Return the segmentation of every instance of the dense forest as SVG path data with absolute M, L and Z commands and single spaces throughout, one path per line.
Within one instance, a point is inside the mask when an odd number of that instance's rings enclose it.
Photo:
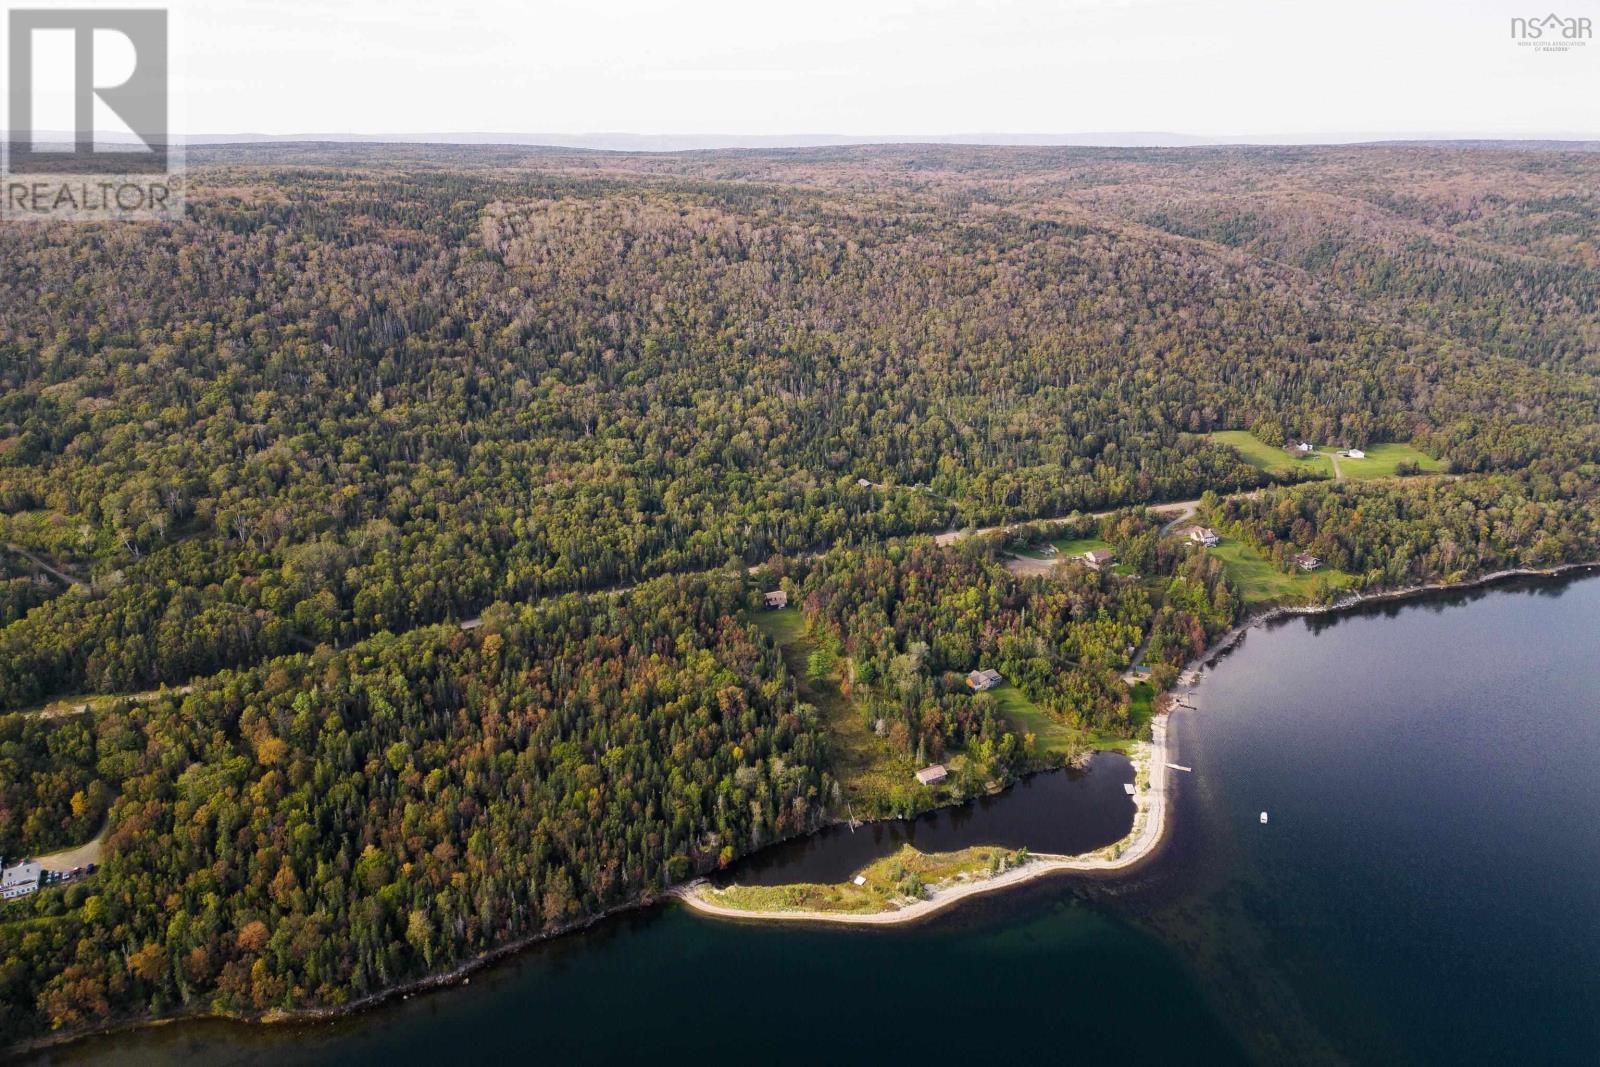
M 738 615 L 747 599 L 739 579 L 666 578 L 619 597 L 575 597 L 497 612 L 474 633 L 439 626 L 218 675 L 185 695 L 117 707 L 70 724 L 116 795 L 105 865 L 92 881 L 11 904 L 0 929 L 0 1022 L 12 1036 L 46 1026 L 75 1025 L 144 1006 L 163 1012 L 186 1005 L 238 1011 L 345 1003 L 512 941 L 568 925 L 819 823 L 828 786 L 824 739 L 769 646 Z
M 85 841 L 95 834 L 105 816 L 110 793 L 97 765 L 98 748 L 92 724 L 83 716 L 52 718 L 13 715 L 0 718 L 0 855 L 9 863 L 28 855 L 48 852 Z
M 1199 517 L 1286 574 L 1310 551 L 1362 590 L 1600 558 L 1600 154 L 1464 146 L 1154 150 L 891 147 L 650 155 L 502 148 L 270 146 L 194 148 L 186 219 L 166 225 L 4 227 L 0 235 L 0 757 L 0 854 L 39 853 L 108 831 L 100 872 L 0 909 L 0 1042 L 150 1013 L 336 1007 L 628 903 L 828 819 L 838 794 L 836 740 L 759 618 L 757 580 L 781 583 L 804 616 L 818 675 L 837 676 L 859 726 L 903 760 L 961 757 L 985 785 L 1030 766 L 1030 730 L 992 696 L 967 691 L 965 671 L 994 666 L 1048 726 L 1120 739 L 1140 732 L 1124 670 L 1138 654 L 1157 687 L 1254 605 L 1220 558 L 1163 533 L 1142 505 L 1199 498 Z M 1405 441 L 1438 462 L 1439 474 L 1356 482 L 1269 471 L 1205 435 L 1224 428 L 1343 446 Z M 1045 577 L 1014 573 L 1007 553 L 1055 536 L 1100 538 L 1117 552 L 1117 574 L 1064 566 Z M 1016 522 L 1031 524 L 944 547 L 921 534 Z

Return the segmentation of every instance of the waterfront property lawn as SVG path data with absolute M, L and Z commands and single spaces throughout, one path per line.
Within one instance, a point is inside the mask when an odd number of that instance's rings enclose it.
M 856 873 L 866 880 L 859 887 L 852 879 L 836 884 L 801 883 L 773 886 L 734 886 L 703 890 L 703 898 L 712 903 L 755 913 L 785 911 L 864 913 L 897 910 L 902 902 L 923 898 L 924 889 L 959 879 L 985 876 L 991 872 L 1023 862 L 1023 852 L 991 846 L 979 846 L 953 852 L 925 854 L 906 844 L 898 852 L 874 862 Z
M 1305 457 L 1296 457 L 1283 449 L 1266 444 L 1246 430 L 1215 431 L 1207 436 L 1214 442 L 1227 446 L 1237 451 L 1246 462 L 1269 474 L 1284 475 L 1297 470 L 1308 470 L 1327 477 L 1333 477 L 1332 465 L 1327 456 L 1313 454 Z
M 1136 728 L 1136 733 L 1142 734 L 1148 726 L 1153 716 L 1153 704 L 1156 693 L 1154 686 L 1147 682 L 1141 682 L 1131 688 L 1130 695 L 1129 715 L 1130 721 Z
M 1415 463 L 1422 473 L 1440 473 L 1447 467 L 1444 461 L 1433 459 L 1411 445 L 1402 443 L 1373 444 L 1365 449 L 1365 458 L 1359 460 L 1340 457 L 1338 463 L 1341 475 L 1346 479 L 1365 480 L 1395 476 L 1397 465 L 1407 462 Z
M 1062 723 L 1032 701 L 1018 688 L 1007 682 L 987 692 L 992 695 L 1002 715 L 1017 734 L 1032 733 L 1035 737 L 1034 760 L 1047 766 L 1055 766 L 1072 759 L 1086 749 L 1130 752 L 1133 740 L 1108 733 L 1091 732 Z M 1150 702 L 1147 696 L 1142 719 L 1138 718 L 1138 708 L 1130 709 L 1130 713 L 1141 728 L 1150 719 Z
M 995 702 L 1001 714 L 1018 734 L 1031 733 L 1035 738 L 1035 756 L 1051 763 L 1057 763 L 1072 755 L 1082 747 L 1082 739 L 1079 732 L 1059 722 L 1047 711 L 1037 705 L 1020 690 L 1008 681 L 988 691 Z
M 1338 570 L 1327 568 L 1312 572 L 1285 573 L 1249 544 L 1226 537 L 1218 546 L 1207 550 L 1222 560 L 1230 578 L 1248 604 L 1309 602 L 1323 588 L 1343 588 L 1351 582 L 1350 576 Z

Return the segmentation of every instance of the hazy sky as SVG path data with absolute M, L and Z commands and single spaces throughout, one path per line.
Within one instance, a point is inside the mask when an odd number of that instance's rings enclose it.
M 1145 131 L 1253 135 L 1353 132 L 1600 135 L 1600 40 L 1563 55 L 1518 48 L 1509 35 L 1512 15 L 1555 12 L 1600 20 L 1600 0 L 1185 0 L 809 0 L 803 3 L 714 0 L 205 0 L 173 4 L 179 66 L 177 129 L 197 133 L 496 131 L 684 133 L 896 133 Z

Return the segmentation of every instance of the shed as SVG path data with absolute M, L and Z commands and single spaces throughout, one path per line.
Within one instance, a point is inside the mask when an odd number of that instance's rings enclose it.
M 947 769 L 942 764 L 934 764 L 917 771 L 915 776 L 919 783 L 926 786 L 941 782 L 947 778 Z

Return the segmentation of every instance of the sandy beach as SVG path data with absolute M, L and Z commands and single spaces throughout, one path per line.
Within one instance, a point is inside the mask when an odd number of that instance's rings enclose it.
M 1070 856 L 1034 853 L 1027 863 L 997 875 L 945 883 L 929 889 L 927 897 L 888 911 L 869 913 L 798 911 L 752 911 L 716 904 L 714 888 L 703 879 L 673 889 L 669 893 L 700 914 L 737 920 L 889 925 L 917 921 L 975 895 L 994 892 L 1058 872 L 1113 872 L 1134 866 L 1151 855 L 1163 840 L 1167 824 L 1169 762 L 1175 761 L 1175 751 L 1168 739 L 1168 710 L 1152 721 L 1152 742 L 1137 746 L 1133 758 L 1137 780 L 1147 778 L 1148 786 L 1135 795 L 1136 811 L 1130 833 L 1118 842 L 1093 852 Z M 1329 605 L 1280 607 L 1254 615 L 1223 635 L 1202 653 L 1189 661 L 1171 695 L 1185 701 L 1198 684 L 1197 671 L 1251 629 L 1287 615 L 1337 612 L 1365 603 L 1404 599 L 1428 592 L 1475 587 L 1518 576 L 1546 577 L 1597 566 L 1589 562 L 1542 568 L 1516 568 L 1497 571 L 1460 583 L 1437 583 L 1346 596 Z
M 703 879 L 674 889 L 671 893 L 696 912 L 714 917 L 742 920 L 887 925 L 914 922 L 950 907 L 967 898 L 1001 890 L 1059 872 L 1111 872 L 1129 868 L 1150 856 L 1161 843 L 1166 830 L 1168 763 L 1174 756 L 1169 747 L 1167 713 L 1152 720 L 1152 742 L 1138 745 L 1133 757 L 1136 780 L 1147 780 L 1147 786 L 1135 794 L 1136 811 L 1129 834 L 1114 844 L 1081 855 L 1032 854 L 1026 864 L 999 874 L 946 883 L 930 888 L 926 897 L 889 911 L 866 913 L 799 911 L 751 911 L 717 904 L 714 899 L 715 889 Z

